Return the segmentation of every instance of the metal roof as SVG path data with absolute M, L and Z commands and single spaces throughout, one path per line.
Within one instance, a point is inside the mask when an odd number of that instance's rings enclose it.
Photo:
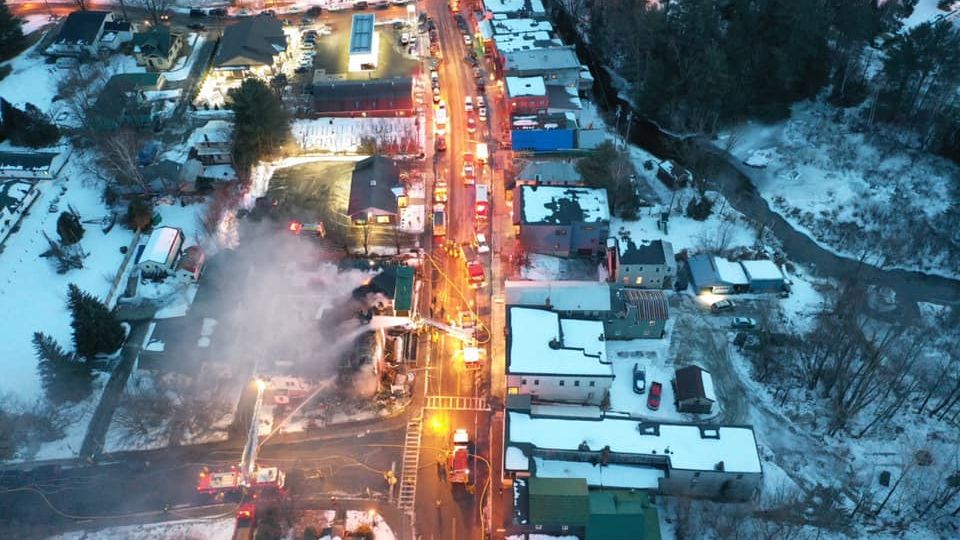
M 349 54 L 368 54 L 372 52 L 373 42 L 373 37 L 375 18 L 374 14 L 355 14 L 352 19 L 352 23 Z
M 663 320 L 667 320 L 669 316 L 668 304 L 665 296 L 661 290 L 646 290 L 620 287 L 616 293 L 618 298 L 626 304 L 635 306 L 637 310 L 637 317 L 639 321 Z

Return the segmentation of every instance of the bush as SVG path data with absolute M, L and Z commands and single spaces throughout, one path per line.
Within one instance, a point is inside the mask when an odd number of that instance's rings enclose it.
M 686 210 L 687 217 L 699 221 L 704 221 L 712 214 L 713 201 L 703 194 L 691 200 L 688 204 Z
M 46 114 L 32 104 L 26 103 L 24 110 L 18 109 L 4 99 L 0 99 L 0 115 L 4 121 L 0 130 L 15 146 L 24 146 L 32 148 L 39 148 L 54 145 L 60 138 L 60 132 L 56 125 L 52 124 Z
M 149 228 L 153 219 L 153 207 L 150 201 L 144 198 L 138 197 L 131 200 L 128 206 L 126 221 L 127 226 L 131 229 L 143 231 Z

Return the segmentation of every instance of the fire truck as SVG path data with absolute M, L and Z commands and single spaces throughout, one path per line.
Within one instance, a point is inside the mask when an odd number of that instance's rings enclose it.
M 211 471 L 206 467 L 200 472 L 196 489 L 198 494 L 220 500 L 234 496 L 244 496 L 250 499 L 271 498 L 279 498 L 284 496 L 285 475 L 278 467 L 262 467 L 257 464 L 257 456 L 259 449 L 260 412 L 267 383 L 262 380 L 256 380 L 257 392 L 246 442 L 239 465 L 223 470 Z
M 476 171 L 473 154 L 469 153 L 465 153 L 463 157 L 463 166 L 462 173 L 465 184 L 470 185 L 474 184 L 476 181 Z
M 453 446 L 448 456 L 447 471 L 448 481 L 452 483 L 466 484 L 470 483 L 469 457 L 469 436 L 467 430 L 462 428 L 455 430 L 453 438 Z
M 461 251 L 466 268 L 468 277 L 468 281 L 471 287 L 476 288 L 481 288 L 486 285 L 485 276 L 485 270 L 482 263 L 476 246 L 472 243 L 461 243 Z
M 433 234 L 435 237 L 446 236 L 445 206 L 442 204 L 436 204 L 434 207 L 432 223 L 433 221 Z
M 305 232 L 310 232 L 315 233 L 319 238 L 324 238 L 326 233 L 323 222 L 313 223 L 304 223 L 294 220 L 289 223 L 288 228 L 289 231 L 296 235 L 300 235 Z
M 434 201 L 437 203 L 446 203 L 448 199 L 448 195 L 447 184 L 445 181 L 439 180 L 435 183 L 434 192 Z
M 475 212 L 477 221 L 486 221 L 489 217 L 489 209 L 490 205 L 489 196 L 489 186 L 485 184 L 476 184 L 476 191 Z

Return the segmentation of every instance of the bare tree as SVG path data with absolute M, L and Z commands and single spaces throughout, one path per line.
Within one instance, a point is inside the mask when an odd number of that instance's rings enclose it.
M 173 0 L 132 0 L 133 5 L 137 6 L 145 10 L 154 25 L 159 26 L 166 19 L 169 8 L 174 4 Z

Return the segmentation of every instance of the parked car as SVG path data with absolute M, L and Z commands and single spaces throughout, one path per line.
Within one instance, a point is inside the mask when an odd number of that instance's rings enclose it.
M 359 11 L 366 10 L 368 7 L 368 2 L 364 1 L 359 1 L 361 2 L 355 2 L 353 5 L 353 9 Z
M 485 233 L 476 233 L 476 237 L 477 253 L 486 253 L 490 251 L 490 248 L 485 237 Z
M 650 387 L 650 390 L 647 401 L 647 407 L 651 410 L 655 411 L 659 409 L 660 404 L 662 395 L 662 383 L 658 382 L 653 382 Z
M 437 136 L 435 145 L 437 152 L 445 152 L 447 147 L 446 142 L 444 136 Z
M 639 369 L 639 365 L 635 364 L 633 368 L 633 391 L 638 394 L 642 394 L 646 391 L 645 370 Z
M 723 299 L 713 303 L 710 307 L 710 310 L 715 313 L 719 312 L 733 309 L 736 305 L 732 301 L 727 299 Z
M 485 107 L 485 99 L 483 95 L 480 95 L 476 97 L 476 106 L 479 107 Z
M 732 322 L 732 328 L 739 329 L 751 329 L 756 327 L 757 323 L 755 319 L 748 317 L 735 317 Z
M 476 57 L 472 55 L 468 55 L 464 57 L 464 61 L 470 65 L 474 67 L 478 66 L 479 63 Z
M 436 105 L 437 104 L 441 101 L 441 92 L 439 86 L 435 86 L 434 88 L 433 86 L 433 101 Z
M 465 112 L 469 113 L 474 111 L 474 109 L 472 96 L 467 95 L 465 98 Z
M 472 134 L 476 132 L 476 120 L 472 117 L 474 116 L 468 116 L 467 121 L 466 129 L 468 133 Z
M 204 25 L 200 23 L 192 23 L 187 25 L 187 28 L 193 30 L 199 31 L 203 31 L 206 29 L 205 25 Z
M 487 119 L 487 108 L 485 107 L 479 107 L 478 112 L 478 116 L 481 121 L 486 121 Z

